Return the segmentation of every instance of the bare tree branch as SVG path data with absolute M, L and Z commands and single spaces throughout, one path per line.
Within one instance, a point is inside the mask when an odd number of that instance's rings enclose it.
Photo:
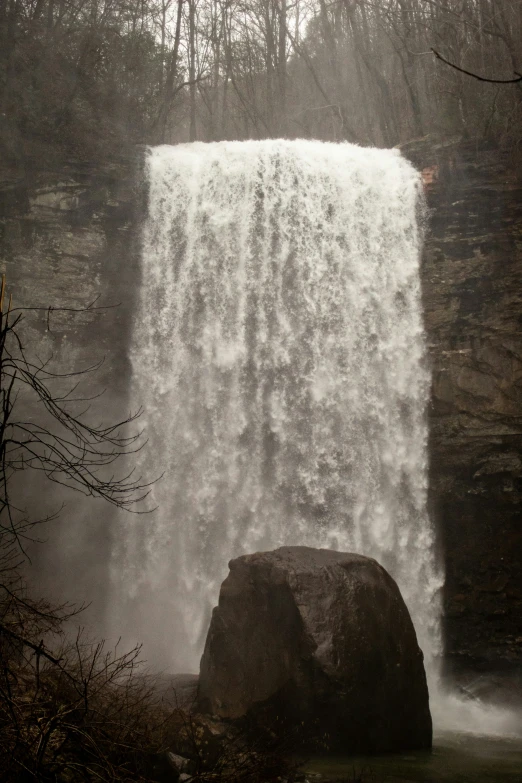
M 11 499 L 10 484 L 13 474 L 18 471 L 31 470 L 42 473 L 51 481 L 89 496 L 99 497 L 119 508 L 136 511 L 138 506 L 149 494 L 151 482 L 134 475 L 134 469 L 129 469 L 118 476 L 108 472 L 108 467 L 121 458 L 135 455 L 144 445 L 141 431 L 131 432 L 128 427 L 142 415 L 140 410 L 115 423 L 108 425 L 90 423 L 86 417 L 88 409 L 78 412 L 77 403 L 92 400 L 98 396 L 72 396 L 83 377 L 98 369 L 100 363 L 76 372 L 55 372 L 49 368 L 49 361 L 32 361 L 26 354 L 19 331 L 23 312 L 44 310 L 48 313 L 64 310 L 78 312 L 107 309 L 96 305 L 96 299 L 84 308 L 35 307 L 12 308 L 11 297 L 6 311 L 4 307 L 6 284 L 3 275 L 0 293 L 0 536 L 7 535 L 15 539 L 23 551 L 21 540 L 32 523 Z M 19 394 L 22 390 L 42 416 L 37 421 L 18 414 Z M 54 391 L 51 384 L 66 379 L 77 381 L 66 391 Z
M 499 84 L 512 84 L 522 82 L 522 75 L 516 71 L 514 71 L 516 78 L 513 79 L 503 80 L 494 79 L 483 77 L 477 74 L 464 69 L 449 61 L 432 48 L 431 50 L 437 59 L 438 59 L 452 68 L 479 81 L 488 83 Z

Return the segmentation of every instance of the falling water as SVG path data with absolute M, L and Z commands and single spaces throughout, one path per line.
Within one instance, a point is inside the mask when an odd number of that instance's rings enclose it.
M 411 612 L 427 659 L 434 659 L 440 651 L 439 594 L 442 581 L 434 556 L 434 533 L 427 514 L 427 404 L 429 385 L 421 309 L 419 205 L 421 201 L 419 175 L 398 152 L 311 141 L 270 140 L 156 147 L 148 154 L 149 212 L 143 237 L 142 286 L 133 342 L 134 396 L 144 406 L 149 443 L 142 456 L 147 474 L 164 474 L 153 490 L 156 512 L 126 523 L 113 562 L 121 610 L 144 639 L 162 637 L 164 659 L 172 668 L 196 670 L 210 616 L 231 556 L 295 543 L 357 552 L 377 558 L 396 578 Z

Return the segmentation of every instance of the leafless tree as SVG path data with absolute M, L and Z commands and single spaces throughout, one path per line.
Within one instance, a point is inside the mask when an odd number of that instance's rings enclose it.
M 96 371 L 98 365 L 74 373 L 63 373 L 52 370 L 49 359 L 42 361 L 28 357 L 19 331 L 24 312 L 36 309 L 12 307 L 11 297 L 6 301 L 5 274 L 2 278 L 0 296 L 0 547 L 3 540 L 17 543 L 23 550 L 23 539 L 38 520 L 28 518 L 19 503 L 12 497 L 11 486 L 14 475 L 23 471 L 37 471 L 52 482 L 71 488 L 88 496 L 98 497 L 117 507 L 129 509 L 144 500 L 148 495 L 150 483 L 135 475 L 133 467 L 121 475 L 113 473 L 113 464 L 123 457 L 135 454 L 142 446 L 141 432 L 129 432 L 129 426 L 139 418 L 140 410 L 113 424 L 97 425 L 90 422 L 88 415 L 90 400 L 80 395 L 80 382 L 84 376 Z M 64 382 L 73 383 L 65 391 Z M 94 303 L 84 309 L 93 310 Z M 47 309 L 49 319 L 52 309 Z
M 391 146 L 427 134 L 486 134 L 501 145 L 522 145 L 522 95 L 518 78 L 500 78 L 503 62 L 507 73 L 521 71 L 522 5 L 511 0 L 467 0 L 458 4 L 440 0 L 117 0 L 101 5 L 91 0 L 0 0 L 0 141 L 7 139 L 13 155 L 19 147 L 20 134 L 35 144 L 43 138 L 78 155 L 118 152 L 122 142 L 173 143 L 179 141 L 303 136 Z M 442 69 L 432 51 L 454 67 Z M 499 84 L 510 81 L 513 86 L 499 90 Z M 480 77 L 470 84 L 468 73 Z
M 41 472 L 49 480 L 89 495 L 99 497 L 120 508 L 129 508 L 146 497 L 149 484 L 134 478 L 132 469 L 119 477 L 112 472 L 116 459 L 133 454 L 141 447 L 140 433 L 126 434 L 139 413 L 108 427 L 89 424 L 86 407 L 90 401 L 79 395 L 79 382 L 89 370 L 65 374 L 52 371 L 48 363 L 29 358 L 22 343 L 21 324 L 24 313 L 35 308 L 15 308 L 6 294 L 5 275 L 0 288 L 0 754 L 1 778 L 7 781 L 107 780 L 151 780 L 154 756 L 164 748 L 164 729 L 169 716 L 158 701 L 151 680 L 137 672 L 140 647 L 124 653 L 117 648 L 106 652 L 104 642 L 90 643 L 82 630 L 70 641 L 64 631 L 81 610 L 66 604 L 57 606 L 28 592 L 21 568 L 26 540 L 39 520 L 28 517 L 12 493 L 12 481 L 17 473 Z M 48 323 L 54 311 L 47 309 Z M 64 382 L 74 385 L 64 391 Z

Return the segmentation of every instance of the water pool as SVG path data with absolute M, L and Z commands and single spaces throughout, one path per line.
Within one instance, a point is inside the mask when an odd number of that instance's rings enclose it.
M 303 767 L 308 779 L 339 780 L 365 783 L 456 783 L 522 783 L 522 738 L 503 738 L 453 732 L 442 732 L 435 736 L 432 752 L 421 751 L 368 757 L 347 757 L 311 758 Z

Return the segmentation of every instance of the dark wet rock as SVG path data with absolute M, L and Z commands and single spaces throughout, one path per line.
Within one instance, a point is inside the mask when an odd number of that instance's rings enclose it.
M 180 775 L 185 774 L 190 777 L 195 772 L 195 762 L 191 759 L 189 759 L 169 751 L 166 755 L 169 763 Z
M 422 272 L 424 307 L 433 379 L 430 419 L 430 505 L 441 537 L 446 569 L 445 606 L 445 632 L 448 658 L 454 670 L 474 669 L 477 673 L 504 670 L 507 676 L 522 668 L 522 637 L 520 630 L 522 603 L 522 182 L 521 172 L 505 152 L 455 140 L 436 145 L 430 138 L 405 147 L 403 151 L 421 169 L 431 170 L 435 176 L 426 189 L 430 214 Z
M 372 752 L 431 747 L 431 721 L 422 654 L 418 646 L 413 625 L 396 583 L 376 561 L 358 555 L 299 547 L 285 547 L 274 551 L 244 556 L 230 562 L 230 572 L 221 589 L 218 607 L 214 610 L 202 660 L 199 689 L 199 710 L 229 721 L 257 720 L 260 726 L 272 728 L 275 732 L 296 731 L 296 743 L 330 750 Z

